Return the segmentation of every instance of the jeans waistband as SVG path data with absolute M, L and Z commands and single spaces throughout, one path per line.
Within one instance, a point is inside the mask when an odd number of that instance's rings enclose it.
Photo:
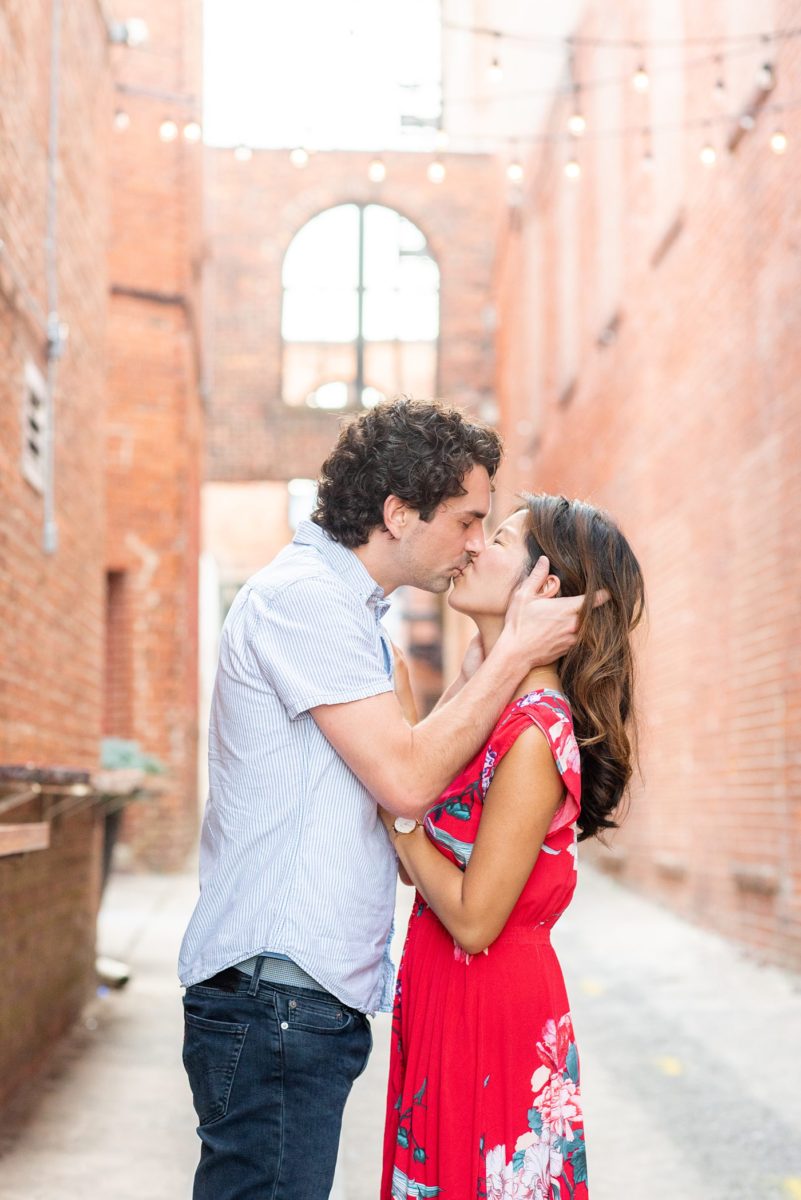
M 316 981 L 293 961 L 283 958 L 255 956 L 236 965 L 235 969 L 252 978 L 255 972 L 257 964 L 261 957 L 261 969 L 259 975 L 259 982 L 269 982 L 304 988 L 323 992 L 328 991 Z

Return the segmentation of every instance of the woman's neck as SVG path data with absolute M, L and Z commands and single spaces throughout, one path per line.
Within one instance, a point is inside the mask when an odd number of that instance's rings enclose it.
M 541 688 L 548 688 L 561 691 L 561 682 L 556 663 L 532 668 L 521 681 L 515 693 L 515 699 Z M 504 627 L 504 618 L 495 616 L 473 616 L 482 642 L 485 658 L 496 643 Z

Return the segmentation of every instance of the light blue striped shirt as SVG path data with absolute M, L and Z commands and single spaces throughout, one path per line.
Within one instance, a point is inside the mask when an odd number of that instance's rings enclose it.
M 321 733 L 308 710 L 318 705 L 349 702 L 392 690 L 392 657 L 388 639 L 380 621 L 389 604 L 359 558 L 309 521 L 303 521 L 292 543 L 240 590 L 224 623 L 212 703 L 209 736 L 209 794 L 200 839 L 200 896 L 182 943 L 179 962 L 180 981 L 187 987 L 257 954 L 286 955 L 339 1000 L 366 1013 L 391 1007 L 393 971 L 387 950 L 394 908 L 396 857 L 370 794 Z

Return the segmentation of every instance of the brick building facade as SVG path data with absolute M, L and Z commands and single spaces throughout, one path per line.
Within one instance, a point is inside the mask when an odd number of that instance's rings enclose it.
M 199 93 L 199 3 L 138 6 L 150 26 L 150 54 L 111 44 L 107 15 L 97 0 L 9 2 L 0 7 L 0 296 L 0 939 L 5 976 L 0 992 L 0 1098 L 35 1071 L 94 986 L 95 922 L 101 887 L 104 822 L 90 780 L 99 766 L 103 734 L 130 736 L 165 762 L 170 782 L 163 806 L 143 805 L 132 821 L 132 840 L 158 866 L 182 862 L 195 833 L 196 583 L 200 426 L 198 351 L 191 334 L 200 265 L 200 149 L 185 142 L 166 146 L 159 138 L 159 123 L 170 108 L 187 121 L 186 92 Z M 111 129 L 115 106 L 131 118 L 126 132 Z M 47 429 L 53 431 L 52 482 L 48 466 Z M 48 342 L 59 334 L 60 356 L 48 356 Z
M 686 46 L 677 71 L 675 49 L 652 52 L 650 93 L 639 96 L 626 82 L 582 96 L 589 137 L 571 149 L 562 142 L 532 149 L 521 207 L 510 212 L 497 272 L 499 397 L 510 453 L 505 485 L 567 492 L 603 505 L 618 517 L 641 557 L 648 589 L 649 617 L 641 654 L 642 773 L 624 826 L 598 858 L 626 881 L 775 961 L 801 967 L 801 644 L 799 534 L 801 415 L 801 273 L 798 231 L 801 226 L 798 91 L 801 56 L 793 40 L 771 46 L 776 88 L 757 80 L 767 52 L 761 42 L 718 63 Z M 705 6 L 659 0 L 646 6 L 593 3 L 578 34 L 630 38 L 691 38 L 714 29 L 733 35 L 798 26 L 799 3 Z M 586 80 L 623 73 L 633 65 L 618 53 L 581 47 L 577 75 Z M 722 73 L 726 96 L 713 125 L 676 132 L 675 126 L 711 112 L 713 83 Z M 563 97 L 552 108 L 550 129 L 563 131 L 569 110 Z M 642 126 L 652 124 L 653 166 L 644 171 Z M 789 141 L 787 154 L 773 154 L 768 140 L 780 124 Z M 571 151 L 581 162 L 581 179 L 566 180 L 562 166 Z M 591 130 L 632 128 L 632 136 L 592 140 Z M 705 139 L 718 151 L 712 168 L 698 160 Z
M 118 665 L 115 689 L 107 709 L 104 733 L 134 740 L 168 767 L 159 803 L 134 805 L 127 811 L 123 835 L 140 863 L 158 869 L 179 869 L 194 843 L 197 826 L 197 705 L 199 507 L 202 437 L 203 183 L 203 146 L 182 136 L 186 125 L 201 120 L 201 7 L 198 0 L 182 0 L 165 5 L 149 0 L 136 8 L 149 27 L 148 53 L 122 47 L 115 50 L 115 106 L 130 122 L 113 137 L 109 270 L 110 276 L 106 461 L 106 582 L 110 655 Z M 164 142 L 158 134 L 163 120 L 173 119 L 178 135 Z
M 68 6 L 61 15 L 60 106 L 56 223 L 48 223 L 48 150 L 51 11 L 49 0 L 4 5 L 0 20 L 0 56 L 5 65 L 0 83 L 0 347 L 0 763 L 58 764 L 85 771 L 96 767 L 102 730 L 104 477 L 103 468 L 104 340 L 107 287 L 105 234 L 108 227 L 108 156 L 111 79 L 106 30 L 97 5 L 89 0 Z M 93 979 L 95 914 L 99 897 L 100 828 L 90 808 L 50 821 L 49 848 L 0 858 L 0 937 L 5 968 L 0 997 L 0 1096 L 32 1068 L 77 1012 Z M 63 357 L 51 367 L 54 480 L 51 493 L 56 549 L 44 552 L 46 518 L 50 505 L 46 445 L 49 312 L 57 295 L 60 320 L 70 327 Z M 37 824 L 47 817 L 53 799 L 41 796 L 4 809 L 5 825 Z M 25 788 L 3 787 L 3 801 L 31 793 Z M 53 235 L 51 255 L 46 248 L 48 227 Z

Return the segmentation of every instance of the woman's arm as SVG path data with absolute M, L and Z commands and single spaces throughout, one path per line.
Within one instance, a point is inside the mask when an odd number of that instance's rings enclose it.
M 444 857 L 430 841 L 421 826 L 411 834 L 394 834 L 390 819 L 384 818 L 403 867 L 442 923 L 466 952 L 476 955 L 490 945 L 500 934 L 533 868 L 550 824 L 565 792 L 549 746 L 542 732 L 534 725 L 522 733 L 498 766 L 487 794 L 474 850 L 464 872 Z
M 397 699 L 405 719 L 411 725 L 417 724 L 419 717 L 416 702 L 411 685 L 410 675 L 406 658 L 404 652 L 392 642 L 394 665 L 394 686 Z M 402 884 L 413 887 L 413 883 L 399 858 L 398 863 L 398 874 Z
M 394 665 L 394 688 L 396 696 L 404 717 L 408 724 L 413 725 L 417 724 L 419 717 L 415 698 L 413 693 L 408 666 L 404 652 L 392 642 Z

